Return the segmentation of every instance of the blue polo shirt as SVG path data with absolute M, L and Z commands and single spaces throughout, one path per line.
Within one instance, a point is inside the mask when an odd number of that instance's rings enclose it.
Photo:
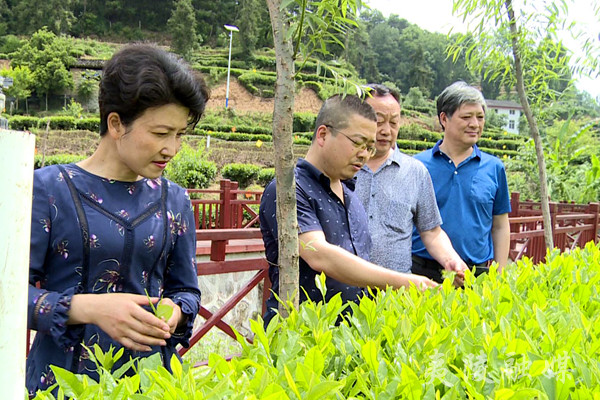
M 344 204 L 331 189 L 329 178 L 306 160 L 300 158 L 295 169 L 298 229 L 299 233 L 314 231 L 323 231 L 327 242 L 338 246 L 368 261 L 371 243 L 366 215 L 363 206 L 353 191 L 354 181 L 342 181 Z M 266 257 L 270 265 L 269 272 L 273 292 L 279 294 L 278 242 L 276 212 L 276 185 L 274 179 L 266 188 L 261 199 L 259 214 L 261 231 L 265 247 Z M 315 276 L 319 274 L 300 257 L 299 264 L 300 302 L 306 301 L 307 297 L 315 301 L 321 301 L 322 297 L 315 284 Z M 327 276 L 326 283 L 327 287 L 326 300 L 341 292 L 342 301 L 356 301 L 363 293 L 363 288 L 347 285 Z M 273 317 L 278 305 L 273 293 L 267 301 L 267 311 L 264 317 L 266 324 Z
M 497 157 L 480 151 L 476 145 L 473 146 L 474 150 L 470 156 L 456 167 L 450 158 L 440 150 L 441 139 L 434 147 L 414 156 L 426 166 L 431 176 L 439 209 L 443 220 L 442 228 L 449 237 L 455 250 L 468 265 L 480 264 L 494 258 L 493 245 L 491 232 L 493 216 L 511 212 L 510 199 L 504 165 Z M 413 254 L 424 258 L 433 259 L 427 251 L 418 233 L 413 230 Z

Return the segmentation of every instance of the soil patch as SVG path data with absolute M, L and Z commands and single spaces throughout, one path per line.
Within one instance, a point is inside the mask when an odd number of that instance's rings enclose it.
M 274 107 L 274 98 L 264 98 L 253 95 L 249 92 L 234 78 L 230 79 L 229 98 L 229 107 L 236 111 L 273 113 Z M 307 112 L 318 113 L 321 107 L 323 102 L 312 89 L 302 88 L 295 98 L 294 109 L 295 112 Z M 222 109 L 225 107 L 226 91 L 226 84 L 222 84 L 211 88 L 211 96 L 206 109 Z

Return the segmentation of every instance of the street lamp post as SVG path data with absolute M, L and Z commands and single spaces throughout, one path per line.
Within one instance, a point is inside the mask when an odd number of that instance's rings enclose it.
M 236 26 L 230 25 L 224 25 L 225 29 L 229 31 L 229 39 L 230 37 L 229 46 L 229 51 L 228 64 L 227 77 L 226 96 L 226 100 L 225 107 L 227 110 L 228 106 L 229 93 L 230 77 L 231 53 L 232 51 L 232 40 L 233 32 L 239 32 L 239 30 Z

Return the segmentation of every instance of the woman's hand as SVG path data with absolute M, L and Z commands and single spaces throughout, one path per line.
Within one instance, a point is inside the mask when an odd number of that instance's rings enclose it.
M 173 312 L 171 316 L 168 321 L 166 321 L 169 326 L 169 330 L 171 334 L 175 332 L 176 328 L 184 322 L 181 320 L 183 315 L 180 307 L 176 304 L 169 298 L 163 298 L 160 303 L 173 307 Z
M 68 324 L 96 324 L 113 339 L 129 349 L 140 351 L 150 351 L 152 346 L 166 346 L 166 340 L 171 336 L 170 332 L 174 331 L 171 325 L 175 317 L 180 318 L 181 310 L 177 306 L 168 322 L 163 321 L 141 306 L 148 306 L 148 298 L 144 295 L 140 295 L 125 293 L 109 293 L 105 294 L 81 294 L 73 296 L 69 316 Z M 163 299 L 166 304 L 175 304 L 169 299 Z M 150 298 L 153 303 L 159 302 L 159 298 Z

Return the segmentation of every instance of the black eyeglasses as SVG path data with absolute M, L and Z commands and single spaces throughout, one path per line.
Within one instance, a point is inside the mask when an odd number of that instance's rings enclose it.
M 365 150 L 367 151 L 370 157 L 374 156 L 376 152 L 376 148 L 373 144 L 369 145 L 368 143 L 361 143 L 353 139 L 346 134 L 340 130 L 330 125 L 324 125 L 328 128 L 341 134 L 345 137 L 350 141 L 351 141 L 355 149 L 362 151 Z

